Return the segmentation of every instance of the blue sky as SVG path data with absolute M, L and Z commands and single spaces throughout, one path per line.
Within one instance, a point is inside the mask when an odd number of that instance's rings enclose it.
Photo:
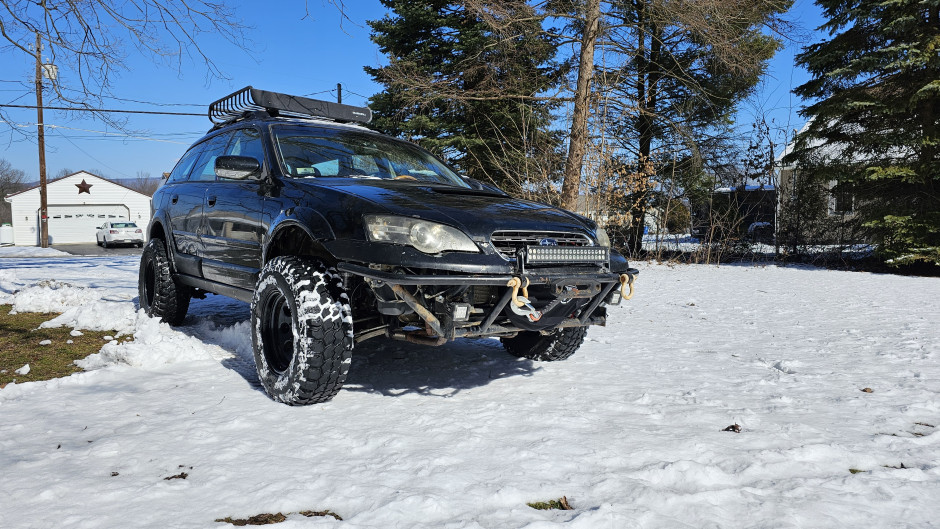
M 230 79 L 207 79 L 203 64 L 184 59 L 179 69 L 174 65 L 155 65 L 151 59 L 131 53 L 128 60 L 129 71 L 121 72 L 111 90 L 119 98 L 175 105 L 161 107 L 113 99 L 104 106 L 111 108 L 205 113 L 207 104 L 246 85 L 335 101 L 336 83 L 343 83 L 343 103 L 365 105 L 369 96 L 381 90 L 363 70 L 363 66 L 378 66 L 386 60 L 369 38 L 367 20 L 381 18 L 387 10 L 376 0 L 347 1 L 349 20 L 342 20 L 337 10 L 325 1 L 308 0 L 309 17 L 302 2 L 278 2 L 279 9 L 271 9 L 271 2 L 246 2 L 238 10 L 242 20 L 254 27 L 246 33 L 251 41 L 249 53 L 219 42 L 209 41 L 207 49 Z M 139 171 L 155 176 L 171 169 L 184 150 L 211 127 L 206 117 L 128 115 L 127 128 L 135 132 L 130 139 L 98 122 L 55 111 L 45 112 L 45 123 L 60 128 L 46 128 L 47 175 L 52 176 L 62 169 L 97 170 L 109 178 L 134 178 Z M 806 72 L 793 66 L 793 57 L 808 40 L 796 33 L 771 63 L 768 76 L 750 103 L 742 107 L 742 115 L 767 114 L 781 128 L 798 129 L 804 121 L 795 114 L 802 103 L 789 90 L 807 80 Z M 0 103 L 35 105 L 32 81 L 35 65 L 32 58 L 6 48 L 0 56 Z M 0 123 L 0 157 L 26 172 L 28 180 L 38 180 L 38 152 L 35 140 L 35 126 L 23 128 L 29 135 L 10 134 L 8 126 Z M 818 8 L 808 0 L 797 0 L 790 16 L 808 34 L 823 22 Z M 5 117 L 18 124 L 36 124 L 35 110 L 4 109 Z M 44 103 L 49 106 L 58 104 L 47 97 Z

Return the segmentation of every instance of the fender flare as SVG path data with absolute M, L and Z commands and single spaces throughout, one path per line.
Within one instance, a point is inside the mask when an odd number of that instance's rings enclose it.
M 155 211 L 150 220 L 147 227 L 147 241 L 151 240 L 153 229 L 158 224 L 165 237 L 165 245 L 169 254 L 170 267 L 173 273 L 177 273 L 176 260 L 176 249 L 175 242 L 173 235 L 172 225 L 169 218 L 169 214 L 165 209 L 160 209 Z
M 306 207 L 294 207 L 281 212 L 277 217 L 273 219 L 263 240 L 262 257 L 262 263 L 266 263 L 272 243 L 277 240 L 282 231 L 294 228 L 302 230 L 312 241 L 317 242 L 334 239 L 335 235 L 328 221 L 316 210 Z

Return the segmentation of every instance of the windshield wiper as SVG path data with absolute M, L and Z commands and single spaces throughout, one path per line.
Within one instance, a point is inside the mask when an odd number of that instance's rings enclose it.
M 489 189 L 479 189 L 450 185 L 438 184 L 428 186 L 432 191 L 444 194 L 454 194 L 476 196 L 507 197 L 508 196 L 505 192 Z

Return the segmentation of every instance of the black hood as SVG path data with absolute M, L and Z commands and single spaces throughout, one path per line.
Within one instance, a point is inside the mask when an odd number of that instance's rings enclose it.
M 361 204 L 361 211 L 371 210 L 379 214 L 383 213 L 424 219 L 454 226 L 473 236 L 489 236 L 492 232 L 501 230 L 536 231 L 572 231 L 592 235 L 596 225 L 588 219 L 562 209 L 545 204 L 517 199 L 491 191 L 434 184 L 424 184 L 412 182 L 391 182 L 387 180 L 361 180 L 346 178 L 320 178 L 313 180 L 303 181 L 304 187 L 312 187 L 327 193 L 331 191 L 343 194 L 341 200 L 349 204 L 357 199 L 371 205 Z

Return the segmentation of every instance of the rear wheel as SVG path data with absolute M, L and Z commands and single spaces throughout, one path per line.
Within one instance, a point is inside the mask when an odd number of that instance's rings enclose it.
M 291 405 L 306 405 L 328 401 L 338 393 L 345 381 L 350 364 L 353 341 L 351 310 L 341 277 L 335 271 L 319 263 L 296 257 L 276 257 L 262 268 L 256 287 L 251 310 L 252 339 L 257 372 L 260 382 L 272 399 Z
M 534 331 L 520 332 L 517 336 L 510 338 L 502 338 L 501 341 L 505 349 L 512 355 L 538 361 L 560 361 L 568 358 L 575 353 L 583 342 L 587 332 L 587 327 L 571 327 L 573 328 L 558 329 L 547 335 Z
M 108 248 L 109 246 L 108 242 L 106 238 L 105 237 L 102 241 L 102 245 L 104 248 Z
M 159 317 L 165 322 L 175 326 L 182 322 L 187 312 L 192 294 L 192 288 L 177 284 L 173 276 L 165 244 L 162 239 L 151 239 L 142 253 L 139 274 L 139 305 L 150 317 Z

